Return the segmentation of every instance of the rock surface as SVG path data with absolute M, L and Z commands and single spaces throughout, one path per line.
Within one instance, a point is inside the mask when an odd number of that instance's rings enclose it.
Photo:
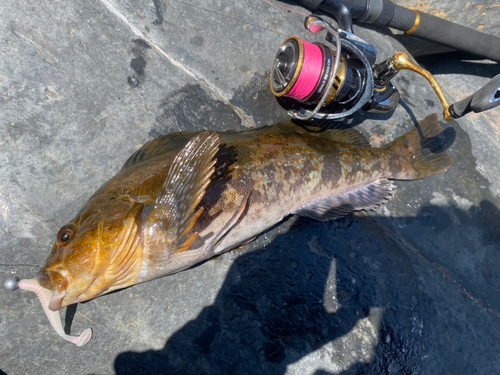
M 500 110 L 494 110 L 445 124 L 456 138 L 449 152 L 455 163 L 446 173 L 421 181 L 398 182 L 398 191 L 390 202 L 374 212 L 360 213 L 325 224 L 293 216 L 240 251 L 232 252 L 181 273 L 141 285 L 62 310 L 67 329 L 78 334 L 90 325 L 95 333 L 89 345 L 79 348 L 56 337 L 33 294 L 0 291 L 0 374 L 58 374 L 148 374 L 152 373 L 193 374 L 479 373 L 500 373 L 500 237 L 499 233 L 500 181 Z M 46 259 L 58 228 L 69 220 L 95 189 L 117 172 L 129 155 L 148 140 L 171 131 L 246 129 L 288 119 L 268 88 L 270 65 L 279 46 L 290 34 L 310 38 L 302 26 L 303 16 L 261 1 L 144 1 L 103 0 L 71 2 L 41 0 L 36 2 L 5 2 L 0 8 L 0 273 L 5 280 L 12 272 L 29 279 Z M 412 128 L 416 120 L 441 110 L 437 97 L 424 79 L 406 70 L 393 79 L 402 96 L 399 108 L 391 115 L 357 114 L 352 124 L 368 135 L 374 145 L 383 144 Z M 420 55 L 418 62 L 435 74 L 452 102 L 469 96 L 500 71 L 496 62 L 463 59 L 458 54 Z M 397 2 L 500 36 L 500 7 L 491 1 L 469 1 L 465 12 L 452 0 L 430 3 L 407 0 Z M 413 43 L 410 39 L 387 30 L 355 25 L 355 32 L 378 48 L 378 62 Z M 308 14 L 307 10 L 287 2 L 279 3 Z

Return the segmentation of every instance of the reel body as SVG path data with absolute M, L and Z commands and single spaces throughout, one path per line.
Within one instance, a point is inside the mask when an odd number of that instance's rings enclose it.
M 338 31 L 318 16 L 306 17 L 305 26 L 310 32 L 327 31 L 326 40 L 330 44 L 306 42 L 297 36 L 293 36 L 284 41 L 275 57 L 271 71 L 270 88 L 281 106 L 289 111 L 290 115 L 296 119 L 307 120 L 313 118 L 341 121 L 359 110 L 381 112 L 391 112 L 395 107 L 399 99 L 399 93 L 390 82 L 381 86 L 375 84 L 372 67 L 375 62 L 376 52 L 374 47 L 354 34 L 343 30 Z

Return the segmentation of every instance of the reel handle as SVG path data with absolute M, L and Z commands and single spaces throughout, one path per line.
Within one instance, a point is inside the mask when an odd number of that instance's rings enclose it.
M 484 86 L 475 93 L 464 99 L 450 105 L 448 111 L 453 118 L 457 119 L 471 112 L 479 113 L 490 109 L 500 105 L 500 74 L 493 78 Z
M 433 88 L 437 95 L 444 109 L 443 116 L 446 120 L 451 121 L 462 117 L 471 112 L 479 113 L 500 105 L 500 74 L 496 76 L 482 88 L 475 93 L 460 101 L 449 105 L 446 99 L 443 91 L 436 79 L 431 73 L 414 63 L 411 58 L 407 53 L 400 51 L 389 59 L 375 67 L 377 74 L 377 78 L 382 84 L 393 77 L 397 71 L 404 70 L 410 70 L 415 72 L 426 78 Z

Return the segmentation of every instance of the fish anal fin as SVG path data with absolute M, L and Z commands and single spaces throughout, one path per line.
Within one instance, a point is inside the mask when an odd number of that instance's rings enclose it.
M 164 183 L 146 222 L 146 233 L 149 233 L 147 240 L 154 247 L 156 242 L 159 246 L 165 247 L 169 254 L 186 251 L 199 234 L 190 232 L 203 211 L 202 207 L 196 209 L 204 196 L 212 175 L 214 173 L 215 155 L 218 150 L 219 142 L 218 134 L 206 131 L 198 134 L 191 139 L 177 155 L 171 165 Z
M 316 220 L 323 221 L 331 220 L 345 215 L 352 212 L 360 210 L 369 210 L 377 207 L 389 199 L 393 192 L 395 187 L 388 179 L 381 179 L 372 183 L 338 195 L 311 202 L 301 207 L 292 213 L 309 217 Z

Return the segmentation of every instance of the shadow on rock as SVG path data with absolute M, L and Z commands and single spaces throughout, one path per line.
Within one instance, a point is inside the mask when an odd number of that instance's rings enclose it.
M 326 224 L 299 219 L 288 233 L 275 238 L 269 247 L 240 255 L 232 266 L 214 304 L 205 308 L 196 319 L 188 323 L 171 337 L 162 350 L 142 353 L 124 352 L 116 358 L 115 369 L 118 374 L 160 373 L 179 374 L 215 374 L 284 373 L 288 365 L 297 361 L 326 344 L 349 333 L 360 319 L 370 315 L 370 308 L 379 304 L 374 280 L 355 264 L 354 257 L 347 255 L 348 265 L 344 261 L 335 259 L 336 254 L 350 253 L 348 242 L 332 243 L 335 232 L 340 231 L 349 236 L 356 236 L 359 218 L 349 217 Z M 368 346 L 376 346 L 375 336 Z M 338 268 L 348 271 L 336 274 Z M 373 316 L 371 320 L 378 321 L 379 316 Z
M 500 262 L 500 252 L 493 252 L 493 247 L 498 249 L 497 236 L 487 234 L 493 226 L 473 229 L 474 216 L 487 214 L 493 225 L 498 219 L 498 210 L 490 202 L 482 202 L 479 209 L 461 212 L 459 208 L 422 207 L 416 218 L 395 218 L 393 222 L 400 230 L 380 225 L 388 219 L 381 217 L 372 218 L 363 213 L 324 223 L 299 218 L 287 233 L 278 236 L 266 247 L 251 251 L 252 245 L 236 259 L 213 305 L 204 308 L 197 318 L 189 322 L 171 336 L 162 349 L 143 352 L 124 352 L 115 359 L 116 374 L 247 374 L 414 373 L 446 371 L 450 373 L 492 373 L 500 370 L 497 353 L 500 348 L 500 329 L 497 316 L 486 307 L 499 299 L 492 295 L 483 300 L 472 298 L 464 287 L 452 281 L 462 276 L 460 267 L 453 267 L 455 261 L 468 257 L 476 269 Z M 463 248 L 458 254 L 463 237 L 442 239 L 451 227 L 444 219 L 451 211 L 456 212 L 453 220 L 463 221 L 472 237 L 476 230 L 490 246 L 487 259 L 479 250 L 472 254 Z M 479 273 L 475 282 L 477 288 L 486 287 L 492 279 Z M 429 215 L 444 223 L 428 231 Z M 415 240 L 425 238 L 425 243 L 412 244 Z

